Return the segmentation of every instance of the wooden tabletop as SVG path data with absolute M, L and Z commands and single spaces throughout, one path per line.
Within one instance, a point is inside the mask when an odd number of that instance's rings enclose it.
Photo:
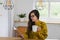
M 8 38 L 10 37 L 0 37 L 0 40 L 23 40 L 20 38 L 14 37 Z M 60 40 L 60 39 L 45 39 L 48 40 Z M 26 40 L 37 40 L 35 39 L 23 39 Z
M 37 40 L 35 39 L 23 39 L 15 37 L 10 37 L 12 38 L 6 37 L 0 37 L 0 40 Z
M 0 37 L 0 40 L 20 40 L 20 38 L 16 38 L 14 37 L 10 38 L 6 37 Z

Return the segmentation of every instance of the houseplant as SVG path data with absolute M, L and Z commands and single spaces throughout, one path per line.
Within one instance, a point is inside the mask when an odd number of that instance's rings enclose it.
M 20 19 L 20 21 L 24 21 L 24 19 L 26 16 L 27 15 L 22 13 L 18 15 Z

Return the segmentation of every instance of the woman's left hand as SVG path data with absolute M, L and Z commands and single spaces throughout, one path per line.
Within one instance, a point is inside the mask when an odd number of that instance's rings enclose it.
M 41 31 L 41 27 L 38 27 L 37 30 L 37 32 L 40 32 Z

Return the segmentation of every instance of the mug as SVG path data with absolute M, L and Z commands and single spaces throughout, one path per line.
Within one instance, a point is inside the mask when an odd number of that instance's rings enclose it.
M 32 27 L 32 31 L 35 32 L 37 32 L 38 26 L 37 25 L 33 25 Z

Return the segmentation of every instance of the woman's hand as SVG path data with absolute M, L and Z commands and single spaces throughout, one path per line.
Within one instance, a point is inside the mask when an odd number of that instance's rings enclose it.
M 24 38 L 23 34 L 20 34 L 20 36 L 23 40 Z
M 41 31 L 41 27 L 38 27 L 37 30 L 37 32 L 40 32 Z

